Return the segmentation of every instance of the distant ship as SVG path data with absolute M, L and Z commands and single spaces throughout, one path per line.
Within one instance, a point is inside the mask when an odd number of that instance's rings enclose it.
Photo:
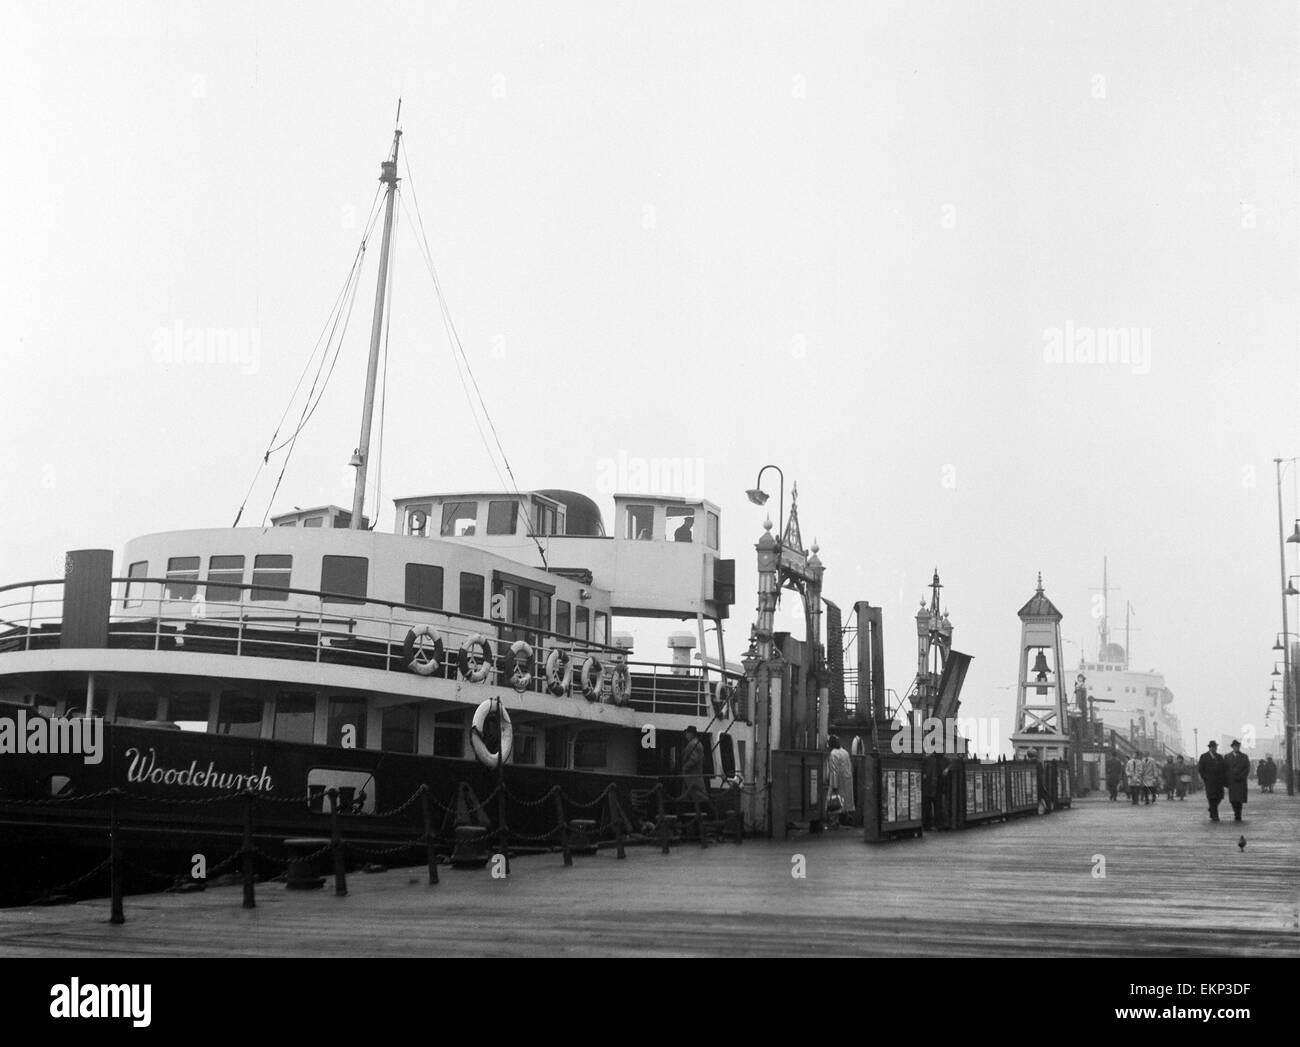
M 1104 726 L 1105 741 L 1109 744 L 1112 731 L 1137 749 L 1151 752 L 1163 761 L 1165 756 L 1194 755 L 1186 747 L 1181 724 L 1173 709 L 1174 697 L 1162 673 L 1155 669 L 1139 670 L 1130 666 L 1128 614 L 1130 609 L 1126 603 L 1125 645 L 1111 641 L 1107 614 L 1103 613 L 1098 630 L 1099 638 L 1097 654 L 1094 659 L 1081 658 L 1075 683 L 1076 696 L 1081 686 L 1085 689 L 1093 714 Z M 1108 574 L 1104 565 L 1103 579 L 1103 611 L 1108 605 Z

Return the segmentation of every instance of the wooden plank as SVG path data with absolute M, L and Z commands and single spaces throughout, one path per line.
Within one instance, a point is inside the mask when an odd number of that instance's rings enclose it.
M 62 907 L 0 910 L 0 953 L 11 956 L 490 956 L 632 955 L 1119 956 L 1176 957 L 1214 955 L 1300 956 L 1300 801 L 1280 795 L 1251 796 L 1245 823 L 1210 823 L 1196 799 L 1137 806 L 1088 798 L 1069 811 L 900 843 L 867 846 L 856 831 L 701 848 L 678 847 L 665 857 L 654 847 L 629 848 L 625 862 L 607 851 L 564 868 L 560 854 L 517 859 L 508 880 L 493 880 L 488 871 L 448 871 L 434 887 L 420 868 L 353 877 L 346 900 L 324 892 L 289 892 L 276 882 L 259 887 L 256 910 L 243 910 L 238 887 L 193 894 L 127 897 L 125 926 L 109 926 L 107 900 Z M 807 878 L 790 875 L 797 855 L 802 855 Z

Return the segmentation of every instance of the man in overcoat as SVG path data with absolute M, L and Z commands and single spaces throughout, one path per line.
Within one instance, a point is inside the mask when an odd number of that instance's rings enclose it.
M 1124 771 L 1123 765 L 1116 754 L 1112 752 L 1107 755 L 1106 762 L 1105 778 L 1110 800 L 1116 801 L 1118 790 Z
M 1225 759 L 1217 753 L 1217 742 L 1211 739 L 1208 743 L 1207 751 L 1200 757 L 1197 765 L 1198 773 L 1204 784 L 1207 803 L 1211 820 L 1216 822 L 1220 820 L 1218 811 L 1219 805 L 1223 799 L 1226 776 Z
M 1228 799 L 1234 812 L 1234 821 L 1242 822 L 1242 807 L 1247 801 L 1248 780 L 1251 767 L 1250 760 L 1241 750 L 1241 742 L 1235 739 L 1231 743 L 1231 751 L 1224 759 Z

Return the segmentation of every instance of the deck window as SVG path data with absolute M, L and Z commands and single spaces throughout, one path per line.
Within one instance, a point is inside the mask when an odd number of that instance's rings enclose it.
M 516 728 L 513 737 L 513 750 L 510 762 L 527 765 L 535 765 L 537 761 L 537 736 L 530 732 L 525 733 Z
M 590 641 L 590 613 L 588 608 L 581 606 L 576 608 L 576 619 L 574 633 L 575 638 L 585 641 Z
M 573 769 L 602 769 L 606 767 L 608 758 L 606 741 L 604 737 L 596 732 L 583 732 L 578 734 L 574 741 L 573 750 Z
M 518 513 L 518 502 L 514 500 L 507 501 L 490 501 L 489 505 L 487 525 L 487 535 L 512 535 L 516 533 L 516 520 Z
M 209 557 L 208 584 L 206 588 L 206 598 L 210 601 L 222 601 L 237 602 L 241 600 L 243 591 L 239 586 L 243 581 L 244 555 L 225 555 Z
M 410 536 L 423 537 L 428 534 L 428 515 L 431 507 L 427 505 L 421 506 L 411 506 L 406 509 L 405 518 L 406 534 Z
M 405 589 L 404 602 L 409 605 L 441 610 L 443 606 L 443 568 L 438 566 L 408 563 L 405 568 Z
M 276 740 L 309 744 L 314 742 L 316 714 L 316 695 L 311 692 L 280 692 L 276 699 L 274 727 L 274 736 Z
M 201 732 L 206 732 L 209 721 L 210 695 L 202 692 L 184 692 L 171 696 L 168 702 L 167 719 L 183 730 Z
M 409 753 L 416 752 L 418 733 L 419 707 L 413 703 L 384 708 L 382 716 L 381 748 L 386 751 Z
M 158 698 L 153 692 L 123 692 L 117 696 L 114 718 L 114 722 L 124 720 L 145 721 L 157 720 Z
M 260 738 L 263 715 L 263 703 L 254 697 L 236 691 L 226 691 L 221 694 L 220 699 L 216 734 L 247 738 Z
M 461 758 L 464 754 L 464 713 L 459 710 L 435 713 L 434 730 L 434 756 Z
M 255 556 L 251 585 L 256 586 L 269 586 L 283 589 L 289 587 L 292 567 L 292 556 L 280 554 L 263 554 Z M 252 600 L 287 601 L 289 594 L 264 588 L 253 588 L 251 595 Z
M 330 700 L 327 736 L 327 745 L 360 749 L 366 746 L 366 732 L 367 710 L 365 700 L 358 698 L 336 698 Z M 345 739 L 345 731 L 348 727 L 350 730 Z
M 595 643 L 602 645 L 608 645 L 608 615 L 603 612 L 596 611 L 595 616 L 595 632 L 594 639 Z
M 550 631 L 550 598 L 547 594 L 535 591 L 529 591 L 529 616 L 528 625 L 532 628 L 545 631 Z
M 303 520 L 303 527 L 308 528 L 320 528 L 323 526 L 324 518 L 317 516 L 315 517 L 310 517 Z
M 554 507 L 540 503 L 535 503 L 534 526 L 535 533 L 544 536 L 556 534 L 556 511 Z
M 632 540 L 653 540 L 654 507 L 646 505 L 632 505 L 627 507 L 627 524 L 625 538 Z
M 718 514 L 710 511 L 706 515 L 706 545 L 715 550 L 720 548 L 720 526 Z
M 133 583 L 132 579 L 146 578 L 148 574 L 148 561 L 140 561 L 130 565 L 128 569 L 128 580 L 123 594 L 125 607 L 141 606 L 143 602 L 142 596 L 144 587 L 144 583 Z
M 199 556 L 191 557 L 174 557 L 168 559 L 166 598 L 172 600 L 192 600 L 197 591 L 197 586 L 193 583 L 197 582 L 199 575 Z
M 368 559 L 364 557 L 324 555 L 322 559 L 321 591 L 328 594 L 338 594 L 326 596 L 327 603 L 365 603 L 367 595 Z
M 441 536 L 448 537 L 473 536 L 476 528 L 478 505 L 477 501 L 457 501 L 444 503 L 442 513 Z
M 666 509 L 666 533 L 672 536 L 672 540 L 676 542 L 693 542 L 693 528 L 695 517 L 695 508 L 673 506 Z
M 461 614 L 482 618 L 484 614 L 484 576 L 467 572 L 461 572 L 460 579 L 459 610 Z
M 569 636 L 571 631 L 572 608 L 570 602 L 556 599 L 555 632 L 562 636 Z

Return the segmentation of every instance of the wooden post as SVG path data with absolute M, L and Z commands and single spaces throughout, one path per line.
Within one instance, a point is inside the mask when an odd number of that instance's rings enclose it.
M 617 848 L 616 855 L 618 859 L 626 859 L 623 819 L 622 812 L 618 802 L 616 790 L 612 785 L 608 794 L 608 805 L 610 817 L 615 829 Z
M 331 803 L 331 840 L 333 852 L 333 863 L 336 896 L 344 896 L 348 893 L 346 878 L 346 857 L 343 845 L 339 820 L 338 795 L 338 789 L 330 788 L 326 793 Z
M 242 849 L 243 899 L 242 907 L 246 909 L 255 909 L 255 877 L 253 832 L 255 792 L 250 789 L 245 794 L 245 804 Z
M 428 786 L 422 783 L 420 790 L 427 858 L 428 872 L 428 885 L 436 885 L 440 882 L 437 869 L 435 846 Z
M 669 843 L 668 824 L 663 796 L 663 787 L 662 782 L 656 786 L 658 832 L 661 844 L 661 853 L 666 855 L 670 853 Z
M 508 831 L 506 821 L 506 797 L 504 785 L 504 758 L 500 763 L 499 789 L 498 798 L 499 848 L 504 860 L 504 871 L 507 877 L 510 873 L 510 865 L 508 849 Z
M 124 924 L 122 865 L 118 803 L 121 791 L 113 787 L 110 791 L 110 882 L 111 904 L 110 924 L 119 925 Z
M 699 800 L 694 800 L 693 803 L 697 829 L 699 836 L 700 847 L 703 849 L 707 847 L 706 832 L 702 816 L 701 806 Z
M 560 828 L 563 859 L 563 865 L 570 868 L 573 864 L 568 827 L 565 815 L 561 790 L 558 786 L 553 788 L 557 821 Z

